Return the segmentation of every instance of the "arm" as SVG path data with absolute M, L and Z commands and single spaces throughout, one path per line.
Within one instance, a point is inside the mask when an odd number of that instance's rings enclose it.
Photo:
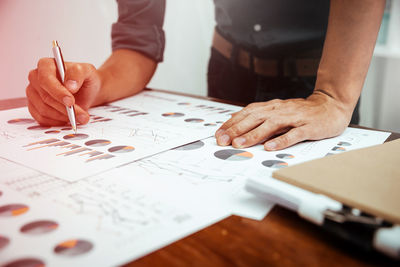
M 266 102 L 250 104 L 230 119 L 216 132 L 217 142 L 221 145 L 232 145 L 238 148 L 251 146 L 266 140 L 264 146 L 266 150 L 279 150 L 305 140 L 317 140 L 338 135 L 348 126 L 353 110 L 359 97 L 370 62 L 383 13 L 386 0 L 332 0 L 331 3 L 328 27 L 323 53 L 317 75 L 317 80 L 313 94 L 306 99 L 274 100 Z M 276 134 L 282 134 L 276 138 Z
M 92 106 L 112 101 L 135 94 L 142 90 L 148 83 L 156 70 L 157 63 L 153 60 L 136 51 L 122 49 L 120 50 L 116 50 L 98 70 L 101 82 L 101 88 L 94 101 Z
M 89 115 L 87 111 L 91 106 L 97 105 L 135 94 L 144 88 L 150 80 L 155 71 L 158 62 L 162 61 L 164 46 L 164 33 L 162 29 L 165 7 L 165 0 L 145 0 L 141 1 L 119 0 L 118 5 L 119 17 L 117 22 L 112 25 L 112 43 L 113 53 L 98 70 L 92 64 L 82 63 L 66 63 L 65 83 L 61 84 L 57 77 L 55 64 L 53 58 L 44 58 L 39 61 L 37 67 L 29 73 L 29 83 L 26 89 L 28 100 L 28 107 L 31 114 L 40 124 L 49 125 L 64 125 L 68 120 L 65 107 L 74 105 L 78 123 L 84 124 L 89 121 Z

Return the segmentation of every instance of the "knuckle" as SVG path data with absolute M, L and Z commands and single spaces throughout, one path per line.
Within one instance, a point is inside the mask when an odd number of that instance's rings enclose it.
M 32 82 L 37 76 L 37 69 L 32 69 L 34 70 L 29 71 L 28 78 L 29 82 Z
M 51 100 L 53 100 L 51 96 L 47 94 L 43 94 L 42 97 L 43 102 L 47 104 L 51 104 L 53 101 Z
M 50 58 L 43 58 L 39 59 L 39 60 L 37 64 L 37 67 L 40 68 L 44 66 L 48 66 L 48 65 L 53 63 L 53 60 Z
M 230 136 L 237 136 L 241 134 L 242 133 L 241 128 L 241 126 L 239 125 L 234 125 L 227 130 L 227 134 Z
M 255 112 L 251 112 L 250 114 L 249 112 L 248 119 L 257 123 L 261 123 L 263 121 L 263 117 L 261 113 Z
M 249 134 L 249 135 L 245 138 L 251 142 L 254 142 L 261 141 L 261 139 L 263 136 L 263 134 L 261 132 L 257 131 L 253 131 L 253 132 Z
M 83 72 L 83 68 L 84 69 L 82 65 L 78 63 L 71 65 L 70 70 L 74 73 L 79 73 Z

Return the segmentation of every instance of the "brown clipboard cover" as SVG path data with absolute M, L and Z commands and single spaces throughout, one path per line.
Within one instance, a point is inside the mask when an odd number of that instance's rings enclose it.
M 371 214 L 393 223 L 400 224 L 400 139 L 383 144 L 330 156 L 285 168 L 274 172 L 272 176 L 275 178 L 312 192 L 322 194 L 349 206 Z

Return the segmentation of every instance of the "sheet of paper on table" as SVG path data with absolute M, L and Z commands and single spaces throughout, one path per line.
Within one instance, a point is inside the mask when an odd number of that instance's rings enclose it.
M 273 170 L 331 154 L 381 143 L 388 137 L 389 133 L 348 128 L 341 136 L 316 142 L 305 142 L 282 151 L 266 152 L 261 145 L 246 149 L 238 149 L 217 146 L 214 138 L 203 139 L 117 168 L 106 166 L 108 170 L 73 182 L 48 175 L 41 165 L 28 168 L 26 162 L 19 161 L 25 166 L 4 159 L 0 160 L 0 242 L 1 264 L 19 259 L 32 258 L 51 266 L 105 266 L 122 264 L 149 253 L 232 214 L 261 220 L 271 208 L 273 204 L 256 198 L 244 190 L 245 180 L 254 176 L 269 178 Z M 212 128 L 211 135 L 219 123 L 216 117 L 226 114 L 220 111 L 217 103 L 199 104 L 199 100 L 190 98 L 168 101 L 170 95 L 146 92 L 135 99 L 123 100 L 106 107 L 100 107 L 93 110 L 92 124 L 82 131 L 91 138 L 79 140 L 63 139 L 66 135 L 61 128 L 26 130 L 32 123 L 28 120 L 17 120 L 28 117 L 20 116 L 11 118 L 11 123 L 2 124 L 0 134 L 1 146 L 7 141 L 11 145 L 22 144 L 51 135 L 62 142 L 66 141 L 78 146 L 113 155 L 108 149 L 120 141 L 127 147 L 132 145 L 128 140 L 140 140 L 150 146 L 144 130 L 163 123 L 164 119 L 170 119 L 171 141 L 177 130 L 184 128 L 185 135 Z M 106 124 L 108 119 L 119 121 L 122 115 L 151 111 L 158 110 L 158 116 L 154 116 L 154 120 L 135 120 L 135 139 L 130 139 L 113 131 L 113 124 Z M 177 115 L 171 118 L 160 114 L 177 106 L 183 109 L 173 109 L 178 113 L 194 114 L 192 118 L 201 118 L 205 121 L 215 120 L 215 125 L 206 126 L 195 121 L 196 128 L 188 128 L 183 116 Z M 69 168 L 87 168 L 87 164 L 81 164 L 71 160 Z M 1 155 L 13 161 L 17 158 L 13 153 Z M 90 142 L 95 145 L 84 144 L 89 141 L 102 139 L 113 142 Z M 47 150 L 47 162 L 53 163 L 52 159 L 63 155 L 50 157 Z M 91 159 L 90 154 L 79 156 L 83 151 L 75 157 Z M 108 161 L 99 161 L 95 164 L 99 168 Z M 161 104 L 156 101 L 165 102 L 165 110 L 159 110 Z M 49 149 L 45 146 L 31 151 Z M 44 134 L 45 131 L 61 131 L 53 133 Z M 117 165 L 131 161 L 120 160 Z M 97 135 L 101 128 L 105 135 Z M 128 151 L 121 155 L 133 154 Z M 123 122 L 114 127 L 122 127 Z M 29 153 L 23 149 L 20 153 Z M 179 144 L 187 142 L 182 139 Z
M 115 102 L 110 105 L 97 107 L 90 110 L 92 119 L 90 123 L 84 126 L 79 126 L 78 134 L 73 134 L 70 127 L 45 127 L 37 125 L 31 118 L 27 108 L 0 111 L 0 156 L 50 175 L 69 181 L 75 181 L 101 172 L 175 147 L 211 136 L 222 122 L 229 118 L 231 113 L 240 110 L 241 107 L 181 96 L 157 92 L 145 91 L 133 97 Z

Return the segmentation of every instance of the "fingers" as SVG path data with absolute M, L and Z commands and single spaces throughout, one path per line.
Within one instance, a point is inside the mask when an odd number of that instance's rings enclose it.
M 62 113 L 48 104 L 49 100 L 54 101 L 56 101 L 50 97 L 46 98 L 46 100 L 42 99 L 38 92 L 29 85 L 27 86 L 26 92 L 28 99 L 32 106 L 34 106 L 36 111 L 45 116 L 48 118 L 52 118 L 52 119 L 60 121 L 64 121 L 64 124 L 67 120 L 67 116 L 66 113 L 65 106 L 62 105 L 58 103 L 61 107 L 63 111 Z
M 216 131 L 215 136 L 217 139 L 226 133 L 225 131 L 245 118 L 251 114 L 263 115 L 270 110 L 275 110 L 276 106 L 280 104 L 281 100 L 276 99 L 278 100 L 274 100 L 267 102 L 262 102 L 252 103 L 247 106 L 240 111 L 233 114 L 231 119 L 227 121 Z
M 238 148 L 243 148 L 252 146 L 263 142 L 272 136 L 277 134 L 277 132 L 280 132 L 284 124 L 283 124 L 281 120 L 281 123 L 276 123 L 270 120 L 266 120 L 260 125 L 242 135 L 240 135 L 234 139 L 233 138 L 232 145 L 233 147 Z
M 82 86 L 85 81 L 90 78 L 95 69 L 91 64 L 66 63 L 66 67 L 65 80 L 64 84 L 67 89 L 73 94 L 77 93 L 78 91 Z
M 267 142 L 264 145 L 265 150 L 269 151 L 280 150 L 286 148 L 303 141 L 307 139 L 308 139 L 306 133 L 308 133 L 312 132 L 312 129 L 305 127 L 297 127 L 299 128 L 294 128 L 290 130 L 286 133 Z
M 74 108 L 77 122 L 79 122 L 81 124 L 87 124 L 89 122 L 90 118 L 89 113 L 83 109 L 83 108 L 76 104 L 75 103 Z
M 236 140 L 235 145 L 241 147 L 241 145 L 247 141 L 242 138 L 236 138 L 256 128 L 266 120 L 261 116 L 260 115 L 262 114 L 256 114 L 255 112 L 250 114 L 245 117 L 240 121 L 228 128 L 221 133 L 224 133 L 217 138 L 217 143 L 222 146 L 226 146 L 231 144 L 232 140 Z
M 37 79 L 41 89 L 42 88 L 45 91 L 53 98 L 57 101 L 67 106 L 71 106 L 74 105 L 75 101 L 74 97 L 71 92 L 64 87 L 57 77 L 57 71 L 54 59 L 50 58 L 43 58 L 38 61 L 37 75 Z
M 40 113 L 29 99 L 28 100 L 28 109 L 32 116 L 39 124 L 47 126 L 58 126 L 65 125 L 66 122 L 46 117 Z

